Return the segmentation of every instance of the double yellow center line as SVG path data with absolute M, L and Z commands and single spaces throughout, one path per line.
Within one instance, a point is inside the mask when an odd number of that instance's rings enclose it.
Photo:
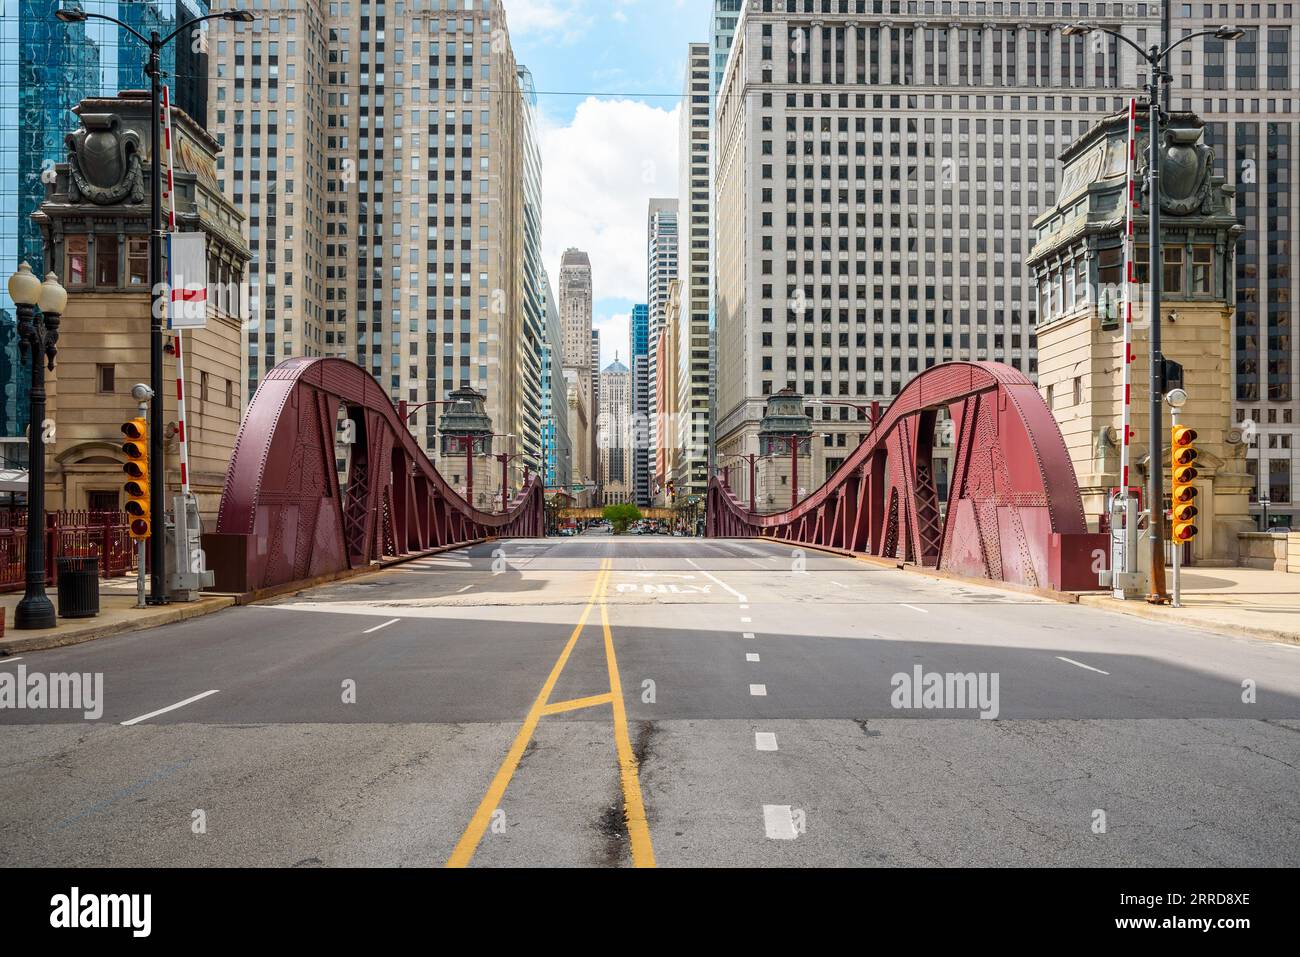
M 624 814 L 630 841 L 633 865 L 637 867 L 655 867 L 655 859 L 639 782 L 638 763 L 633 753 L 612 635 L 604 598 L 610 575 L 611 561 L 604 559 L 591 594 L 570 637 L 530 709 L 511 747 L 447 863 L 447 867 L 458 868 L 469 865 L 510 783 L 542 717 L 611 704 L 615 745 L 620 769 L 620 780 L 624 801 Z M 598 604 L 603 633 L 610 687 L 610 692 L 573 700 L 551 703 L 549 698 Z

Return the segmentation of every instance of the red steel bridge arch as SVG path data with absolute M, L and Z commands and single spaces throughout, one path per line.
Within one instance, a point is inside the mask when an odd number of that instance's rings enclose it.
M 720 538 L 766 538 L 888 558 L 957 574 L 1044 588 L 1093 591 L 1099 587 L 1098 562 L 1108 562 L 1108 536 L 1089 534 L 1075 472 L 1058 425 L 1033 382 L 1019 370 L 1004 364 L 959 362 L 934 367 L 917 376 L 904 388 L 875 429 L 816 493 L 790 511 L 767 515 L 752 513 L 717 476 L 711 481 L 708 494 L 707 535 Z M 946 408 L 953 424 L 953 460 L 946 509 L 941 509 L 934 474 L 934 439 L 939 413 Z
M 392 401 L 371 375 L 350 361 L 322 358 L 297 358 L 284 362 L 268 373 L 252 400 L 238 434 L 219 509 L 215 535 L 204 536 L 204 546 L 220 590 L 247 593 L 307 581 L 438 548 L 491 538 L 544 536 L 543 485 L 535 476 L 504 515 L 477 511 L 449 486 L 408 430 Z M 346 485 L 340 483 L 336 465 L 336 446 L 341 425 L 353 438 Z

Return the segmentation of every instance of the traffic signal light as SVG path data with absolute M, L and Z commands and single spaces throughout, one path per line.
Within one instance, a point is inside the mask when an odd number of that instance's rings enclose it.
M 1172 538 L 1175 543 L 1183 544 L 1194 540 L 1200 532 L 1194 521 L 1200 513 L 1196 503 L 1199 493 L 1194 483 L 1200 474 L 1195 466 L 1199 454 L 1194 445 L 1198 438 L 1198 433 L 1189 427 L 1179 426 L 1173 429 L 1171 454 L 1173 473 L 1172 498 L 1173 528 Z
M 150 481 L 147 436 L 147 421 L 143 418 L 135 418 L 122 425 L 122 431 L 126 438 L 122 448 L 127 460 L 123 470 L 129 478 L 124 487 L 127 497 L 125 509 L 128 515 L 131 537 L 138 541 L 150 538 L 151 528 L 150 503 Z

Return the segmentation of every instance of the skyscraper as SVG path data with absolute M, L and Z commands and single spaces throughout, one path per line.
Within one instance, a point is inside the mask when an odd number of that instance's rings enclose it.
M 352 359 L 375 376 L 393 400 L 421 407 L 464 385 L 483 391 L 495 433 L 514 435 L 521 450 L 535 433 L 540 313 L 528 304 L 542 295 L 541 281 L 529 280 L 528 195 L 540 170 L 527 171 L 529 93 L 514 61 L 503 3 L 485 0 L 476 18 L 430 0 L 381 0 L 261 10 L 254 24 L 218 22 L 209 45 L 214 71 L 209 127 L 227 147 L 221 166 L 227 192 L 249 213 L 250 279 L 259 299 L 246 334 L 249 395 L 269 370 L 286 357 L 329 355 Z M 416 408 L 410 423 L 428 449 L 434 449 L 438 407 Z
M 632 404 L 632 378 L 629 368 L 617 358 L 601 372 L 599 392 L 600 412 L 598 429 L 601 437 L 600 447 L 601 503 L 616 504 L 632 501 L 634 493 L 630 483 L 629 438 L 629 420 Z
M 569 419 L 567 399 L 567 385 L 563 368 L 559 311 L 549 279 L 543 271 L 546 294 L 545 303 L 546 321 L 542 365 L 542 436 L 543 478 L 547 489 L 568 489 L 573 483 L 573 449 L 569 434 Z
M 669 285 L 678 276 L 678 205 L 676 199 L 650 199 L 647 221 L 647 296 L 649 335 L 648 387 L 650 412 L 654 415 L 661 404 L 661 390 L 670 377 L 660 367 L 660 339 L 664 325 Z M 649 461 L 657 461 L 658 426 L 653 424 L 649 431 Z M 658 478 L 657 474 L 651 481 L 652 487 Z M 652 496 L 656 493 L 653 487 L 649 490 Z
M 517 365 L 520 373 L 515 391 L 515 419 L 522 426 L 518 447 L 523 456 L 522 462 L 535 472 L 542 469 L 542 449 L 543 407 L 549 403 L 543 392 L 548 290 L 549 284 L 542 256 L 542 230 L 543 172 L 537 129 L 537 96 L 532 74 L 525 66 L 517 70 L 524 101 L 521 122 L 522 161 L 524 182 L 522 323 Z
M 1267 498 L 1269 525 L 1295 528 L 1300 516 L 1300 363 L 1294 331 L 1300 321 L 1300 203 L 1296 162 L 1300 144 L 1300 59 L 1296 4 L 1284 3 L 1237 5 L 1196 3 L 1172 5 L 1174 37 L 1229 24 L 1245 30 L 1245 36 L 1234 43 L 1209 36 L 1190 41 L 1174 53 L 1172 107 L 1197 112 L 1206 123 L 1206 142 L 1215 149 L 1215 171 L 1236 187 L 1236 211 L 1243 228 L 1235 256 L 1237 309 L 1234 332 L 1235 418 L 1251 445 L 1246 455 L 1256 483 L 1251 509 L 1262 526 Z
M 646 508 L 651 505 L 650 444 L 652 410 L 649 377 L 650 356 L 649 309 L 644 303 L 633 306 L 630 322 L 632 395 L 629 426 L 631 434 L 630 444 L 632 460 L 631 483 L 636 504 Z
M 592 271 L 589 256 L 584 252 L 570 247 L 562 256 L 559 278 L 559 306 L 562 342 L 562 359 L 566 377 L 577 390 L 570 398 L 570 440 L 574 448 L 573 459 L 574 482 L 598 484 L 599 463 L 596 455 L 597 385 L 595 372 L 599 367 L 599 352 L 593 362 L 591 348 L 592 326 Z
M 52 173 L 54 164 L 66 160 L 65 136 L 79 125 L 70 110 L 86 96 L 113 96 L 121 89 L 146 89 L 147 47 L 118 26 L 98 19 L 70 25 L 56 20 L 57 0 L 30 0 L 5 4 L 0 19 L 0 254 L 8 271 L 25 260 L 39 276 L 54 264 L 45 264 L 39 231 L 29 218 L 44 197 L 46 180 Z M 204 36 L 182 34 L 162 52 L 162 68 L 173 91 L 173 103 L 202 125 L 206 122 L 207 69 Z M 0 403 L 0 435 L 20 436 L 27 426 L 27 381 L 17 368 L 16 318 L 6 289 L 0 283 L 0 382 L 4 390 Z M 154 29 L 166 36 L 177 26 L 208 12 L 207 0 L 140 0 L 130 3 L 87 0 L 79 5 L 85 10 L 115 17 L 146 34 Z
M 680 327 L 679 362 L 679 410 L 688 419 L 690 436 L 676 481 L 680 491 L 703 496 L 707 490 L 710 423 L 709 404 L 711 365 L 709 324 L 711 267 L 710 262 L 711 235 L 709 149 L 710 84 L 709 73 L 709 45 L 692 43 L 689 48 L 681 112 L 679 194 L 679 209 L 684 212 L 679 223 L 678 269 L 682 284 L 683 308 Z
M 998 360 L 1035 372 L 1035 293 L 1023 266 L 1033 218 L 1056 200 L 1056 154 L 1104 114 L 1121 107 L 1142 83 L 1134 50 L 1106 35 L 1064 37 L 1056 4 L 940 3 L 941 23 L 901 20 L 876 2 L 855 13 L 799 5 L 780 13 L 749 5 L 742 11 L 717 102 L 715 149 L 718 370 L 718 452 L 754 453 L 764 397 L 789 386 L 809 399 L 823 442 L 825 472 L 839 466 L 866 427 L 852 408 L 820 403 L 889 401 L 918 371 L 954 359 Z M 1140 44 L 1156 42 L 1159 8 L 1097 4 L 1092 12 Z

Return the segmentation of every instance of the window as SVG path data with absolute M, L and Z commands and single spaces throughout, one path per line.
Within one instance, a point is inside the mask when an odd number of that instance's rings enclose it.
M 87 494 L 88 498 L 87 502 L 89 511 L 94 512 L 118 512 L 120 499 L 118 490 L 89 490 Z
M 1179 246 L 1165 246 L 1163 250 L 1163 288 L 1165 292 L 1174 293 L 1183 293 L 1184 259 L 1184 249 Z
M 88 253 L 87 238 L 83 236 L 68 236 L 65 241 L 65 267 L 64 282 L 70 286 L 79 286 L 88 284 Z
M 1212 295 L 1214 291 L 1213 273 L 1214 253 L 1214 247 L 1205 245 L 1193 246 L 1193 273 L 1192 278 L 1193 286 L 1192 293 L 1199 295 Z
M 96 373 L 97 391 L 102 394 L 111 394 L 115 392 L 115 366 L 112 364 L 96 364 Z
M 95 282 L 97 286 L 106 287 L 117 287 L 119 283 L 119 248 L 115 237 L 109 236 L 99 236 L 95 242 L 96 254 L 96 273 Z
M 128 286 L 141 285 L 146 285 L 148 281 L 149 255 L 149 247 L 148 240 L 144 238 L 133 238 L 127 240 L 127 273 L 126 282 Z

